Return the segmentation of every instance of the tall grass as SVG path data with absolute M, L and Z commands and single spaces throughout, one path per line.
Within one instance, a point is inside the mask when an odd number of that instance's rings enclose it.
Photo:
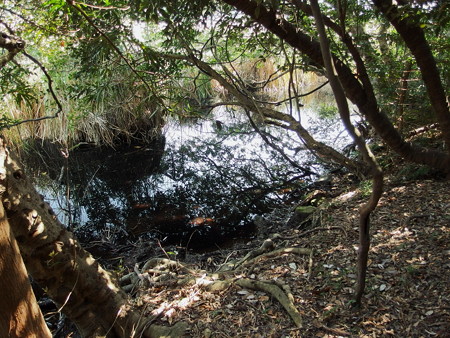
M 141 82 L 137 83 L 128 71 L 119 72 L 113 71 L 102 73 L 102 76 L 93 74 L 83 82 L 81 88 L 87 88 L 82 96 L 72 92 L 74 80 L 66 74 L 56 81 L 56 91 L 63 109 L 57 118 L 34 122 L 25 123 L 4 132 L 13 142 L 18 143 L 27 139 L 48 139 L 72 147 L 82 143 L 113 146 L 125 142 L 148 142 L 161 131 L 167 115 L 176 116 L 181 122 L 192 121 L 208 113 L 208 103 L 229 100 L 229 95 L 219 83 L 194 69 L 185 69 L 179 78 L 164 79 L 164 85 L 157 89 L 170 109 L 165 112 Z M 295 86 L 297 94 L 301 95 L 310 91 L 325 82 L 325 78 L 312 72 L 305 72 L 299 68 L 289 72 L 278 65 L 275 59 L 249 59 L 227 64 L 228 71 L 233 74 L 244 89 L 249 90 L 262 100 L 274 102 L 285 100 L 294 93 L 287 91 L 290 87 Z M 17 120 L 35 119 L 53 115 L 56 111 L 55 104 L 49 94 L 38 97 L 32 102 L 18 104 L 12 96 L 5 96 L 0 113 Z M 320 102 L 331 102 L 332 96 L 331 91 L 325 87 L 310 95 L 300 97 L 299 102 L 305 105 Z M 44 83 L 35 83 L 35 92 L 42 93 L 46 92 Z
M 117 79 L 116 85 L 112 84 L 105 86 L 105 91 L 94 93 L 95 97 L 75 99 L 68 93 L 56 90 L 63 109 L 56 118 L 24 123 L 3 132 L 14 144 L 27 139 L 48 139 L 72 147 L 80 143 L 114 146 L 119 143 L 134 142 L 146 143 L 159 133 L 164 123 L 162 112 L 146 93 L 140 85 L 129 86 L 128 80 L 122 79 L 127 83 L 120 83 L 120 79 Z M 56 110 L 54 103 L 49 95 L 37 98 L 31 103 L 22 102 L 18 104 L 12 96 L 6 96 L 3 100 L 4 105 L 0 113 L 12 119 L 19 120 L 31 120 L 54 115 Z
M 270 58 L 263 60 L 259 59 L 255 60 L 249 60 L 227 64 L 227 69 L 244 83 L 249 85 L 258 94 L 267 100 L 272 102 L 285 100 L 294 94 L 289 92 L 290 87 L 294 86 L 298 95 L 301 95 L 299 101 L 304 105 L 316 104 L 318 102 L 330 102 L 333 98 L 331 89 L 327 86 L 306 96 L 301 96 L 304 94 L 309 92 L 318 87 L 326 81 L 326 78 L 311 71 L 307 72 L 298 68 L 290 72 L 278 66 L 276 60 Z M 228 94 L 224 88 L 215 80 L 211 80 L 211 88 L 216 101 L 228 99 Z

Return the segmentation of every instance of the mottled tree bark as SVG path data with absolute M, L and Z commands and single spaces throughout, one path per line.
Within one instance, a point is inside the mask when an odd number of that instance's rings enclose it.
M 2 202 L 19 245 L 24 262 L 29 272 L 40 286 L 46 289 L 50 296 L 77 325 L 84 336 L 94 336 L 98 334 L 105 334 L 109 330 L 115 331 L 113 324 L 117 320 L 119 324 L 118 333 L 123 333 L 134 324 L 127 319 L 129 310 L 125 297 L 113 283 L 108 273 L 102 269 L 89 253 L 85 251 L 73 237 L 59 222 L 50 208 L 30 184 L 23 171 L 8 152 L 3 167 L 6 172 L 6 179 L 3 187 L 5 191 L 2 197 Z M 7 152 L 3 142 L 2 151 Z
M 30 282 L 15 239 L 11 231 L 8 220 L 5 215 L 3 206 L 0 202 L 0 288 L 1 292 L 0 311 L 0 337 L 15 337 L 19 338 L 24 337 L 51 337 L 51 333 L 47 327 L 32 290 Z
M 27 178 L 17 159 L 8 151 L 5 140 L 0 136 L 0 273 L 0 288 L 2 295 L 0 302 L 0 337 L 51 337 L 34 298 L 28 278 L 27 270 L 41 287 L 45 288 L 50 297 L 59 305 L 61 310 L 77 325 L 81 334 L 86 337 L 141 337 L 180 336 L 185 328 L 184 322 L 169 328 L 148 324 L 145 318 L 131 308 L 125 295 L 108 274 L 88 252 L 83 249 L 73 235 L 58 220 L 50 207 L 37 192 Z M 8 55 L 0 57 L 0 69 L 25 47 L 25 42 L 19 38 L 0 31 L 0 48 L 8 49 Z M 19 257 L 18 244 L 23 261 Z
M 14 235 L 19 245 L 22 256 L 27 269 L 37 283 L 46 290 L 49 295 L 69 318 L 74 321 L 83 336 L 88 337 L 106 336 L 111 337 L 158 337 L 161 333 L 155 333 L 158 328 L 153 326 L 148 326 L 145 318 L 131 308 L 124 293 L 118 287 L 108 274 L 88 252 L 83 249 L 74 237 L 58 220 L 49 206 L 36 191 L 27 178 L 19 164 L 12 154 L 8 153 L 4 141 L 0 138 L 0 151 L 6 154 L 4 162 L 0 163 L 0 167 L 5 173 L 5 179 L 0 186 L 4 191 L 1 202 L 4 207 Z M 163 334 L 171 334 L 169 327 Z
M 8 52 L 4 55 L 0 56 L 0 69 L 6 65 L 9 62 L 19 53 L 23 50 L 25 46 L 25 42 L 20 38 L 10 34 L 4 32 L 0 32 L 0 48 L 5 48 Z

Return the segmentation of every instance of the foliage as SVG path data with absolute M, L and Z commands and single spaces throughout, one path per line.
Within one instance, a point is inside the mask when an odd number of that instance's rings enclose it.
M 430 178 L 432 176 L 436 176 L 436 172 L 435 174 L 429 167 L 425 166 L 419 166 L 411 164 L 407 165 L 400 170 L 397 175 L 398 176 L 400 180 L 404 181 L 417 180 Z
M 367 197 L 371 195 L 372 187 L 372 181 L 370 180 L 365 180 L 360 183 L 360 190 L 362 197 Z
M 133 1 L 130 6 L 126 1 L 98 1 L 94 6 L 78 3 L 74 6 L 64 0 L 51 0 L 20 6 L 13 0 L 8 0 L 3 10 L 12 28 L 29 42 L 29 50 L 44 60 L 56 83 L 61 97 L 69 98 L 67 105 L 68 125 L 72 140 L 78 138 L 99 141 L 99 137 L 85 135 L 95 131 L 86 129 L 86 120 L 109 121 L 97 131 L 115 128 L 126 134 L 138 124 L 147 106 L 161 120 L 164 115 L 201 117 L 207 115 L 212 101 L 212 84 L 209 75 L 197 70 L 194 64 L 185 58 L 190 52 L 210 63 L 216 71 L 233 73 L 232 83 L 245 91 L 257 89 L 263 93 L 282 76 L 284 80 L 275 85 L 286 87 L 289 96 L 302 93 L 302 87 L 292 85 L 301 82 L 292 71 L 298 69 L 321 71 L 315 64 L 247 17 L 238 13 L 221 1 Z M 380 106 L 395 118 L 401 118 L 404 123 L 415 125 L 424 121 L 433 120 L 420 76 L 414 64 L 409 72 L 405 99 L 400 102 L 399 95 L 403 90 L 399 84 L 413 58 L 401 39 L 383 17 L 366 4 L 348 1 L 343 9 L 336 8 L 333 2 L 322 2 L 322 12 L 337 24 L 345 17 L 345 30 L 350 33 L 364 60 L 375 87 Z M 408 16 L 412 10 L 425 29 L 429 27 L 427 38 L 433 49 L 445 82 L 450 73 L 448 39 L 448 5 L 433 4 L 427 7 L 419 5 L 401 7 L 401 15 Z M 18 93 L 15 98 L 18 105 L 25 101 L 30 107 L 40 94 L 44 81 L 42 77 L 31 82 L 25 81 L 27 67 L 8 66 L 6 71 L 15 72 L 8 77 L 14 80 L 1 85 L 4 93 Z M 313 37 L 318 37 L 311 16 L 291 4 L 281 1 L 261 1 L 259 5 L 271 7 L 285 19 Z M 353 59 L 340 36 L 330 29 L 332 51 L 354 70 Z M 323 104 L 319 109 L 319 114 L 330 116 L 333 110 Z M 121 124 L 117 121 L 136 119 L 136 124 Z M 131 109 L 123 104 L 128 100 L 135 101 Z M 111 135 L 102 142 L 112 143 L 115 136 Z M 272 69 L 262 71 L 270 59 Z M 155 121 L 152 126 L 162 123 Z
M 318 114 L 320 118 L 324 119 L 328 119 L 336 117 L 338 115 L 338 111 L 336 106 L 328 104 L 323 104 L 325 103 L 321 104 L 320 104 L 318 108 Z
M 0 130 L 7 128 L 10 128 L 10 126 L 15 124 L 19 122 L 20 120 L 15 119 L 11 119 L 10 117 L 3 115 L 1 115 L 0 118 Z
M 298 111 L 304 94 L 298 79 L 299 70 L 324 74 L 324 57 L 319 50 L 317 30 L 307 2 L 244 0 L 161 1 L 139 0 L 134 2 L 101 0 L 91 4 L 60 0 L 32 1 L 25 4 L 16 0 L 7 0 L 0 8 L 3 26 L 30 42 L 27 50 L 45 64 L 64 104 L 64 113 L 56 121 L 26 125 L 28 136 L 53 135 L 69 146 L 79 141 L 114 144 L 148 140 L 160 132 L 167 116 L 180 116 L 180 120 L 204 118 L 217 106 L 241 106 L 252 126 L 272 148 L 270 155 L 277 162 L 273 165 L 255 151 L 251 159 L 223 144 L 230 134 L 249 135 L 250 125 L 225 125 L 217 118 L 216 130 L 223 148 L 212 142 L 208 144 L 185 143 L 179 154 L 170 153 L 173 163 L 165 163 L 169 178 L 176 182 L 184 179 L 190 186 L 180 184 L 170 193 L 181 199 L 193 187 L 204 194 L 195 197 L 189 196 L 187 208 L 193 209 L 195 203 L 203 203 L 209 211 L 220 215 L 234 207 L 251 211 L 271 198 L 278 199 L 276 188 L 299 179 L 296 162 L 292 159 L 297 153 L 290 136 L 275 137 L 265 132 L 264 122 L 296 132 L 307 148 L 364 176 L 358 162 L 313 139 L 304 128 Z M 334 64 L 347 98 L 354 101 L 360 112 L 384 141 L 405 159 L 434 166 L 448 172 L 449 154 L 408 142 L 394 129 L 394 124 L 407 131 L 419 124 L 438 121 L 447 147 L 450 142 L 448 100 L 445 87 L 449 85 L 448 36 L 449 6 L 438 2 L 373 0 L 371 4 L 358 1 L 321 1 L 321 8 L 328 30 Z M 46 77 L 23 54 L 7 65 L 1 84 L 2 96 L 10 115 L 2 114 L 3 125 L 28 117 L 34 121 L 51 116 L 57 108 L 51 96 L 44 92 Z M 361 209 L 360 252 L 358 284 L 364 286 L 369 240 L 369 216 L 378 199 L 370 199 L 369 204 Z M 88 207 L 103 210 L 116 220 L 120 217 L 111 206 L 114 188 Z M 413 178 L 426 177 L 429 173 L 425 167 L 408 169 L 404 174 Z M 285 95 L 269 95 L 271 84 L 285 80 Z M 359 188 L 364 196 L 368 196 L 371 182 L 365 179 Z M 96 184 L 119 184 L 117 177 L 107 182 L 96 177 Z M 331 109 L 323 104 L 320 114 L 331 117 Z M 147 34 L 137 35 L 136 25 L 146 26 Z M 330 307 L 325 319 L 332 321 L 336 307 Z M 187 166 L 181 166 L 187 154 L 195 159 Z M 373 192 L 381 196 L 382 188 L 374 183 Z M 222 91 L 222 95 L 211 96 L 214 87 Z M 78 280 L 79 271 L 71 269 L 71 276 Z M 291 158 L 280 152 L 280 147 L 289 150 Z M 410 31 L 418 33 L 414 38 L 404 35 Z M 340 282 L 332 286 L 341 291 Z M 130 190 L 125 199 L 133 197 Z M 366 161 L 372 158 L 364 152 Z

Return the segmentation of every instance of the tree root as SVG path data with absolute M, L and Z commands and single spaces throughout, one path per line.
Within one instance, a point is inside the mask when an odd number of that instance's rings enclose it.
M 187 323 L 183 322 L 178 322 L 171 326 L 172 327 L 158 325 L 154 324 L 149 326 L 144 332 L 144 337 L 159 337 L 157 338 L 164 337 L 181 337 L 185 334 L 188 327 Z
M 203 271 L 195 271 L 188 268 L 179 262 L 164 258 L 152 258 L 146 262 L 140 270 L 135 265 L 134 271 L 120 278 L 120 285 L 123 290 L 128 293 L 133 293 L 140 288 L 142 288 L 157 284 L 165 284 L 167 281 L 180 279 L 180 273 L 189 275 L 188 280 L 192 280 L 191 275 L 195 275 Z
M 302 319 L 300 314 L 294 305 L 294 298 L 288 285 L 278 283 L 275 281 L 260 281 L 247 278 L 236 278 L 231 276 L 238 272 L 242 274 L 241 270 L 255 264 L 262 259 L 268 259 L 280 256 L 286 254 L 309 255 L 309 278 L 311 275 L 313 249 L 294 247 L 274 249 L 274 242 L 270 239 L 264 241 L 260 247 L 250 252 L 243 258 L 235 262 L 230 262 L 221 266 L 221 268 L 215 273 L 208 273 L 202 270 L 194 270 L 187 267 L 179 262 L 163 258 L 154 258 L 145 263 L 140 270 L 136 267 L 134 272 L 124 276 L 120 279 L 122 287 L 126 292 L 135 291 L 139 288 L 144 288 L 150 284 L 158 283 L 168 286 L 174 282 L 178 285 L 196 285 L 202 287 L 207 291 L 212 292 L 217 292 L 225 290 L 234 284 L 244 288 L 262 291 L 268 293 L 282 305 L 298 328 L 302 327 Z M 162 336 L 167 335 L 177 336 L 178 327 L 161 327 Z M 184 323 L 180 323 L 180 330 L 184 332 L 186 328 Z M 159 330 L 155 325 L 151 325 L 148 329 L 155 328 Z M 174 330 L 173 332 L 169 332 L 166 330 Z M 177 271 L 180 275 L 176 275 Z
M 196 272 L 188 268 L 182 264 L 176 261 L 171 260 L 166 258 L 152 258 L 146 262 L 142 268 L 142 272 L 152 269 L 156 268 L 161 271 L 161 270 L 165 269 L 166 270 L 180 270 L 183 272 L 193 274 Z
M 235 271 L 242 269 L 245 266 L 249 265 L 254 264 L 258 261 L 265 258 L 271 258 L 286 254 L 308 255 L 310 256 L 309 267 L 309 275 L 311 275 L 312 265 L 312 259 L 313 251 L 312 249 L 295 247 L 291 247 L 289 248 L 283 248 L 271 251 L 260 255 L 250 259 L 241 263 Z
M 236 284 L 242 287 L 254 290 L 262 291 L 271 294 L 274 298 L 278 300 L 285 309 L 298 328 L 302 328 L 302 320 L 301 316 L 299 312 L 294 305 L 292 299 L 284 292 L 282 288 L 272 282 L 268 281 L 258 281 L 245 278 L 235 280 Z
M 266 239 L 261 246 L 257 249 L 253 250 L 250 252 L 243 258 L 234 265 L 234 270 L 236 270 L 242 265 L 246 262 L 260 256 L 265 253 L 270 251 L 274 249 L 274 244 L 272 240 L 270 239 Z

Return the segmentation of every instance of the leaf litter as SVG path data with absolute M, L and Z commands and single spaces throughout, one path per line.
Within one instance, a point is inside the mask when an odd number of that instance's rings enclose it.
M 274 226 L 276 218 L 271 227 L 277 231 L 276 248 L 298 247 L 314 249 L 313 264 L 310 272 L 308 257 L 285 253 L 272 257 L 264 257 L 235 272 L 233 277 L 275 283 L 291 298 L 302 318 L 302 327 L 298 328 L 288 315 L 282 305 L 269 294 L 240 287 L 233 283 L 218 290 L 210 290 L 204 286 L 209 283 L 198 278 L 194 284 L 181 285 L 175 276 L 161 284 L 140 288 L 133 299 L 146 315 L 153 316 L 155 322 L 166 325 L 179 321 L 187 322 L 190 328 L 185 337 L 440 337 L 450 337 L 450 213 L 449 182 L 426 180 L 401 185 L 388 182 L 380 202 L 371 219 L 371 240 L 366 291 L 361 309 L 351 307 L 356 279 L 356 252 L 358 244 L 358 209 L 366 200 L 356 190 L 346 192 L 350 199 L 339 196 L 320 208 L 320 231 L 313 231 L 304 236 L 297 228 L 287 228 L 284 221 Z M 213 273 L 227 261 L 244 257 L 250 250 L 259 247 L 266 238 L 258 237 L 250 242 L 201 254 L 189 253 L 183 263 L 191 269 Z

